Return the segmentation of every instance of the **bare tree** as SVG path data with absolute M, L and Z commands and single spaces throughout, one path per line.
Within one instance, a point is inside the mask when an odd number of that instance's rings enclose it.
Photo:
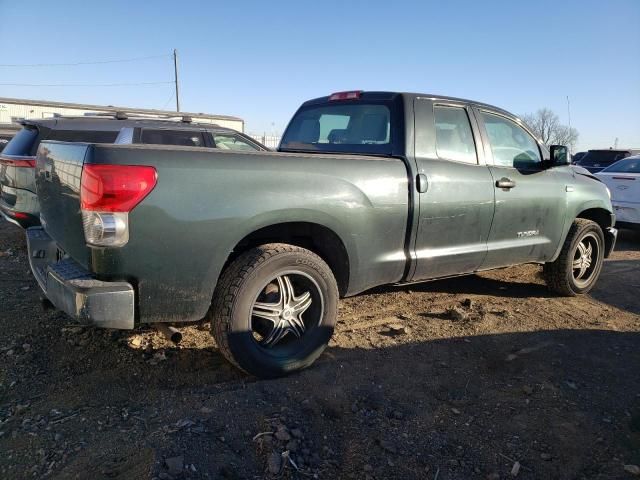
M 522 116 L 523 121 L 527 124 L 534 134 L 538 137 L 547 145 L 557 144 L 558 145 L 566 145 L 573 149 L 578 139 L 579 135 L 578 131 L 574 128 L 561 124 L 558 115 L 548 108 L 543 108 L 534 113 L 526 114 Z

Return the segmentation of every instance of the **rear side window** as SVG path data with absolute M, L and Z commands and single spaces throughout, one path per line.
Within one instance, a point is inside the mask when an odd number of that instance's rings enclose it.
M 438 157 L 443 159 L 463 162 L 468 163 L 477 164 L 477 157 L 475 145 L 470 123 L 466 110 L 460 107 L 434 106 L 434 113 L 436 137 L 436 149 Z
M 540 168 L 541 164 L 541 158 L 539 148 L 536 141 L 520 126 L 504 117 L 486 112 L 481 112 L 482 117 L 489 140 L 493 157 L 494 165 L 519 168 Z
M 2 153 L 7 155 L 26 156 L 34 155 L 36 140 L 37 139 L 39 132 L 37 128 L 33 126 L 26 126 L 15 134 L 15 135 L 5 147 Z
M 602 167 L 610 165 L 615 162 L 630 156 L 630 151 L 602 150 L 590 150 L 579 160 L 579 165 L 586 166 Z
M 244 151 L 254 151 L 258 150 L 258 147 L 250 143 L 237 135 L 223 134 L 213 134 L 216 148 L 225 150 Z
M 181 130 L 151 129 L 142 129 L 141 138 L 140 142 L 144 144 L 174 145 L 183 146 L 204 146 L 204 139 L 202 133 L 197 131 Z
M 47 140 L 53 140 L 69 142 L 103 143 L 114 143 L 119 131 L 101 131 L 79 130 L 53 130 L 48 137 Z
M 633 157 L 618 162 L 603 170 L 603 172 L 633 173 L 640 173 L 640 157 Z

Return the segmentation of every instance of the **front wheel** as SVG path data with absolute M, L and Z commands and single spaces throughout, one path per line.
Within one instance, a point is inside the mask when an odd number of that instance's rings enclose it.
M 548 287 L 561 295 L 572 296 L 589 292 L 594 286 L 600 274 L 603 263 L 605 247 L 604 237 L 601 227 L 593 221 L 578 218 L 574 221 L 565 240 L 563 247 L 559 256 L 554 262 L 546 263 L 542 269 Z
M 281 376 L 309 366 L 319 357 L 331 338 L 337 317 L 338 291 L 336 281 L 328 265 L 318 256 L 309 250 L 286 244 L 266 244 L 245 252 L 235 259 L 223 273 L 216 288 L 210 313 L 212 333 L 223 355 L 233 364 L 250 374 L 264 378 Z

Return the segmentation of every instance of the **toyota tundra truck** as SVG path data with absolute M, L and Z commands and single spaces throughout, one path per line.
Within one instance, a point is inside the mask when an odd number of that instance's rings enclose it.
M 277 152 L 224 151 L 185 146 L 115 145 L 45 141 L 40 145 L 36 163 L 36 180 L 42 226 L 27 229 L 30 266 L 49 301 L 79 322 L 106 328 L 132 329 L 138 325 L 208 320 L 220 351 L 237 367 L 257 377 L 277 377 L 309 366 L 325 348 L 336 324 L 339 298 L 354 295 L 376 286 L 426 281 L 526 263 L 541 264 L 547 284 L 556 294 L 571 296 L 591 291 L 616 240 L 615 218 L 606 185 L 591 176 L 572 169 L 566 146 L 545 147 L 516 116 L 490 105 L 467 100 L 424 94 L 348 91 L 308 101 L 299 108 L 286 129 Z

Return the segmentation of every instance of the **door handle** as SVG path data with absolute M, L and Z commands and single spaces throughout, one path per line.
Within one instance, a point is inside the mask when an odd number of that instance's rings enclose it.
M 496 181 L 496 187 L 501 188 L 505 190 L 508 190 L 515 187 L 516 186 L 516 182 L 506 177 L 504 177 Z
M 416 186 L 419 193 L 425 193 L 428 189 L 428 180 L 425 174 L 418 174 L 416 178 Z

